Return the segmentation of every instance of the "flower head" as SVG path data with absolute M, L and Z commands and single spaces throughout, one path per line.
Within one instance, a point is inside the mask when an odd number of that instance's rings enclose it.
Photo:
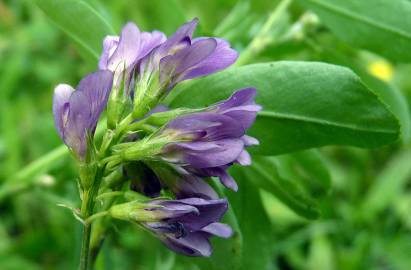
M 258 140 L 245 134 L 248 128 L 252 125 L 261 106 L 257 105 L 254 101 L 256 90 L 252 88 L 247 88 L 235 92 L 229 99 L 213 105 L 197 112 L 189 113 L 178 116 L 166 124 L 162 129 L 150 136 L 135 142 L 114 146 L 115 154 L 108 159 L 108 167 L 112 168 L 118 165 L 123 161 L 144 160 L 159 160 L 177 165 L 187 172 L 199 177 L 209 177 L 214 176 L 219 177 L 223 185 L 236 191 L 237 186 L 234 180 L 226 171 L 233 164 L 247 165 L 251 164 L 251 157 L 244 148 L 258 144 Z
M 232 230 L 227 224 L 218 223 L 226 211 L 228 206 L 226 199 L 207 200 L 199 198 L 188 198 L 180 200 L 152 200 L 144 203 L 144 204 L 132 202 L 113 206 L 110 210 L 111 217 L 138 222 L 152 232 L 167 246 L 174 251 L 190 256 L 210 256 L 212 252 L 211 244 L 208 239 L 212 236 L 217 236 L 226 238 L 232 236 Z
M 253 101 L 256 93 L 255 89 L 247 88 L 236 92 L 227 100 L 211 106 L 202 112 L 178 117 L 169 123 L 163 131 L 165 133 L 169 133 L 180 141 L 168 144 L 163 148 L 162 158 L 170 162 L 176 163 L 182 165 L 188 171 L 202 177 L 217 176 L 226 187 L 237 190 L 237 185 L 230 175 L 225 170 L 234 163 L 238 163 L 241 165 L 248 165 L 252 162 L 249 155 L 245 148 L 246 147 L 258 144 L 258 142 L 255 138 L 245 135 L 246 130 L 251 126 L 255 119 L 257 112 L 262 108 Z
M 69 146 L 80 159 L 84 159 L 86 155 L 87 145 L 87 136 L 93 136 L 100 115 L 106 106 L 112 85 L 113 75 L 110 71 L 100 71 L 89 74 L 81 80 L 75 91 L 70 85 L 64 84 L 60 84 L 55 88 L 53 100 L 53 112 L 55 124 L 59 134 L 67 146 Z

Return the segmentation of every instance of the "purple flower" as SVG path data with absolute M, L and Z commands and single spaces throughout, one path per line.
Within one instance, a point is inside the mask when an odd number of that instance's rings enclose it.
M 103 49 L 98 65 L 100 70 L 109 70 L 116 73 L 115 80 L 117 86 L 122 73 L 125 69 L 130 74 L 133 65 L 149 53 L 153 49 L 165 41 L 166 37 L 163 33 L 158 31 L 148 32 L 140 32 L 139 28 L 134 23 L 128 22 L 122 29 L 120 37 L 118 36 L 106 36 L 103 42 Z
M 55 125 L 60 136 L 68 147 L 69 147 L 77 154 L 80 159 L 84 159 L 86 155 L 87 145 L 87 136 L 93 137 L 99 116 L 106 106 L 109 95 L 112 87 L 113 75 L 110 71 L 99 71 L 90 74 L 80 81 L 76 91 L 70 86 L 66 84 L 60 84 L 55 88 L 53 100 L 53 110 Z
M 189 256 L 210 256 L 212 252 L 212 248 L 209 239 L 212 236 L 217 236 L 227 238 L 232 235 L 232 230 L 227 224 L 218 223 L 227 210 L 228 204 L 226 199 L 206 200 L 199 198 L 189 198 L 180 200 L 155 200 L 148 203 L 154 206 L 161 206 L 161 208 L 156 207 L 148 210 L 156 213 L 152 214 L 160 219 L 154 222 L 143 222 L 142 225 L 151 231 L 168 247 L 174 251 Z
M 153 74 L 159 73 L 159 77 L 160 87 L 165 93 L 175 86 L 179 82 L 189 79 L 210 74 L 224 69 L 234 63 L 238 56 L 237 52 L 230 48 L 230 44 L 226 41 L 218 38 L 214 38 L 204 37 L 191 39 L 198 22 L 198 18 L 193 20 L 183 25 L 170 37 L 163 43 L 151 51 L 152 52 L 142 59 L 138 67 L 138 71 L 139 75 L 138 79 L 139 83 L 146 83 Z M 147 73 L 152 75 L 147 76 Z
M 236 191 L 238 189 L 237 185 L 233 179 L 226 171 L 233 163 L 237 163 L 241 165 L 248 165 L 252 162 L 250 156 L 244 147 L 246 147 L 259 144 L 256 139 L 245 135 L 246 130 L 250 127 L 255 120 L 257 112 L 262 108 L 254 102 L 256 90 L 252 88 L 247 88 L 235 92 L 229 99 L 211 106 L 202 112 L 181 116 L 176 118 L 169 123 L 162 132 L 174 137 L 177 142 L 167 144 L 162 151 L 161 157 L 166 161 L 178 164 L 183 167 L 188 171 L 200 177 L 207 177 L 214 176 L 219 177 L 223 185 Z

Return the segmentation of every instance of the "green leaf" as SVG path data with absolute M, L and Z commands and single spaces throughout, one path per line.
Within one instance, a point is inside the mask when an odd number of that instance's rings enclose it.
M 199 107 L 209 105 L 226 98 L 237 89 L 248 87 L 255 87 L 258 91 L 256 99 L 257 103 L 262 105 L 263 109 L 259 114 L 255 123 L 248 133 L 259 139 L 261 145 L 250 150 L 258 154 L 273 155 L 327 145 L 352 145 L 367 148 L 375 147 L 391 143 L 397 140 L 399 133 L 399 126 L 398 121 L 379 99 L 361 81 L 353 72 L 346 68 L 329 64 L 313 62 L 273 62 L 245 66 L 231 69 L 188 83 L 180 85 L 169 98 L 168 102 L 171 107 Z
M 404 143 L 408 143 L 411 138 L 411 121 L 410 112 L 406 97 L 401 93 L 401 90 L 392 84 L 388 84 L 373 77 L 359 72 L 358 73 L 367 85 L 371 87 L 374 93 L 376 93 L 392 112 L 399 120 L 401 125 L 401 138 Z
M 369 64 L 369 59 L 364 59 L 364 57 L 353 58 L 352 55 L 358 53 L 352 49 L 347 50 L 346 46 L 343 46 L 344 49 L 337 50 L 343 45 L 336 45 L 336 40 L 332 39 L 328 45 L 318 44 L 322 46 L 321 53 L 321 60 L 327 62 L 331 62 L 335 64 L 345 66 L 353 70 L 374 93 L 376 93 L 387 106 L 390 111 L 399 119 L 401 126 L 401 136 L 404 143 L 407 143 L 411 138 L 411 121 L 409 107 L 406 99 L 399 89 L 392 84 L 389 84 L 371 75 L 367 70 L 367 64 Z M 336 47 L 330 46 L 331 44 Z
M 395 61 L 407 62 L 411 61 L 411 2 L 406 0 L 368 0 L 364 1 L 356 0 L 298 0 L 303 4 L 315 12 L 326 26 L 338 37 L 354 46 L 367 49 L 380 54 Z
M 231 206 L 237 218 L 242 234 L 243 243 L 241 263 L 240 269 L 246 270 L 251 269 L 272 269 L 271 263 L 272 259 L 272 251 L 273 247 L 272 242 L 272 225 L 263 206 L 259 190 L 250 180 L 248 176 L 241 167 L 237 167 L 230 172 L 235 179 L 239 186 L 239 191 L 236 193 L 226 190 Z M 226 268 L 216 268 L 219 269 L 228 269 Z
M 81 0 L 35 0 L 35 2 L 56 25 L 60 27 L 65 32 L 90 55 L 97 59 L 98 59 L 102 49 L 102 43 L 105 36 L 114 33 L 113 29 L 98 12 L 97 12 L 87 3 Z
M 288 179 L 280 174 L 281 164 L 277 164 L 277 157 L 266 157 L 258 156 L 253 158 L 253 164 L 250 166 L 243 169 L 251 182 L 256 186 L 269 192 L 275 196 L 297 214 L 308 219 L 314 219 L 318 217 L 320 213 L 316 200 L 311 197 L 300 183 L 294 179 Z

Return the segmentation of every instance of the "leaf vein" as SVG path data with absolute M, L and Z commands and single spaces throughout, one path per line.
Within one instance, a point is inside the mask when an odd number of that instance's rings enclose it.
M 292 120 L 312 123 L 342 128 L 351 129 L 356 131 L 369 132 L 381 133 L 392 134 L 397 134 L 398 132 L 396 131 L 387 129 L 371 128 L 360 127 L 355 125 L 343 123 L 338 123 L 322 119 L 297 115 L 292 115 L 284 113 L 266 111 L 262 111 L 258 113 L 258 116 L 275 118 Z

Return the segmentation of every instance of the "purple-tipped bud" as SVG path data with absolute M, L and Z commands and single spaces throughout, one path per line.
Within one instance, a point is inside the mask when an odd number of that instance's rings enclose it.
M 211 106 L 200 113 L 195 113 L 178 117 L 169 123 L 163 131 L 164 134 L 171 134 L 178 142 L 168 144 L 163 149 L 162 156 L 164 160 L 184 166 L 186 170 L 200 177 L 207 177 L 214 176 L 219 177 L 221 182 L 227 187 L 237 191 L 237 186 L 234 180 L 225 170 L 234 163 L 242 165 L 247 165 L 251 164 L 251 159 L 245 147 L 258 144 L 257 140 L 244 134 L 255 120 L 257 112 L 262 108 L 255 104 L 254 100 L 256 92 L 252 87 L 235 92 L 229 99 Z
M 55 125 L 60 136 L 68 147 L 74 151 L 80 159 L 84 159 L 87 151 L 87 136 L 93 136 L 99 116 L 106 106 L 110 91 L 112 87 L 113 75 L 110 71 L 99 71 L 87 75 L 78 85 L 76 91 L 69 85 L 62 84 L 58 85 L 55 89 L 53 100 L 53 110 Z

